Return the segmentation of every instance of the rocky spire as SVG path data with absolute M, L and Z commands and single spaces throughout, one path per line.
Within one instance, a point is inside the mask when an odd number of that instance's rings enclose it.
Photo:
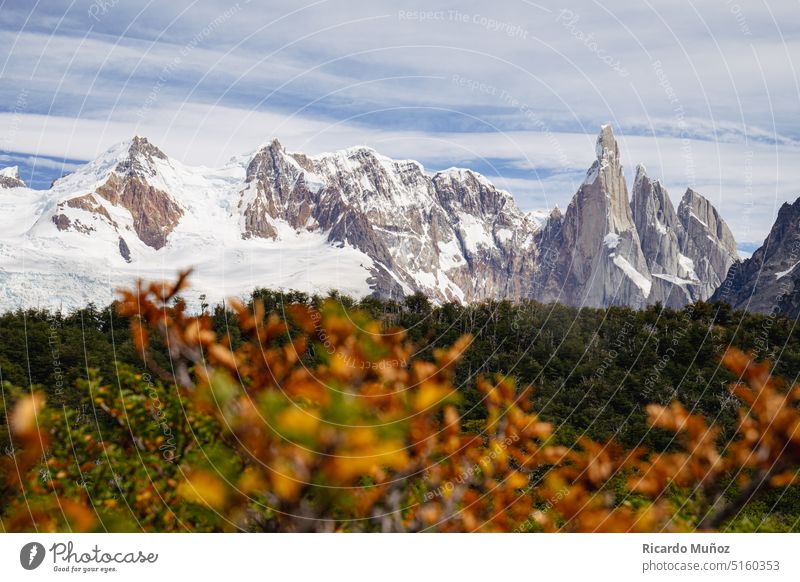
M 658 301 L 670 307 L 680 307 L 691 300 L 696 287 L 699 282 L 694 274 L 691 264 L 681 252 L 685 234 L 665 187 L 658 181 L 649 178 L 643 165 L 638 165 L 632 193 L 632 209 L 644 256 L 653 279 L 653 291 L 650 298 L 653 302 Z
M 695 300 L 709 298 L 721 283 L 730 267 L 737 259 L 736 244 L 730 229 L 711 202 L 689 187 L 685 193 L 679 205 L 677 214 L 684 230 L 684 237 L 681 243 L 681 253 L 692 260 L 694 273 L 701 283 L 692 295 Z
M 647 302 L 651 289 L 651 279 L 647 264 L 641 250 L 639 237 L 634 223 L 617 142 L 609 125 L 603 125 L 596 141 L 597 159 L 588 170 L 586 177 L 565 212 L 559 236 L 547 243 L 560 253 L 558 258 L 548 270 L 542 299 L 564 302 L 577 305 L 600 306 L 615 304 L 640 306 Z

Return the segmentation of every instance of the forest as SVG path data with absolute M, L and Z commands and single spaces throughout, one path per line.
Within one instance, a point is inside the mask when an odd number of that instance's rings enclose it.
M 183 279 L 170 290 L 156 284 L 129 291 L 116 304 L 63 314 L 40 309 L 0 314 L 0 371 L 2 386 L 4 473 L 0 501 L 5 530 L 214 531 L 597 531 L 800 531 L 800 497 L 797 485 L 797 373 L 800 368 L 800 343 L 792 319 L 732 311 L 726 304 L 697 303 L 676 311 L 657 305 L 639 311 L 626 308 L 586 309 L 524 301 L 433 305 L 423 294 L 392 301 L 257 290 L 246 300 L 211 306 L 200 297 L 201 313 L 190 314 L 180 296 Z M 769 392 L 780 403 L 762 413 L 785 415 L 786 433 L 776 441 L 769 465 L 756 453 L 778 427 L 771 415 L 754 442 L 745 430 Z M 752 401 L 741 391 L 748 386 L 755 394 Z

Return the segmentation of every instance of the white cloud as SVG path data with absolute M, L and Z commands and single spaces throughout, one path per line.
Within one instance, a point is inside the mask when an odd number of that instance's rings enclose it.
M 569 5 L 571 17 L 559 12 L 565 7 L 554 2 L 520 3 L 380 1 L 355 4 L 345 0 L 271 1 L 268 9 L 256 2 L 178 1 L 148 7 L 119 1 L 94 20 L 89 17 L 89 0 L 75 2 L 9 3 L 3 6 L 0 40 L 9 50 L 0 60 L 0 94 L 7 112 L 0 115 L 0 129 L 13 128 L 3 146 L 22 153 L 90 159 L 112 144 L 136 133 L 147 135 L 170 154 L 189 163 L 218 164 L 277 135 L 290 149 L 318 152 L 364 143 L 395 157 L 418 158 L 433 166 L 478 165 L 500 158 L 511 171 L 497 183 L 514 192 L 522 207 L 565 205 L 573 192 L 576 174 L 592 162 L 594 136 L 600 123 L 610 121 L 618 131 L 629 169 L 640 160 L 668 185 L 676 201 L 687 185 L 695 186 L 717 204 L 741 240 L 756 240 L 766 234 L 778 205 L 800 194 L 800 119 L 796 114 L 800 95 L 795 58 L 800 52 L 800 26 L 793 3 L 641 3 L 577 0 Z M 535 168 L 569 171 L 538 179 Z M 603 56 L 619 62 L 627 76 L 604 63 Z M 27 95 L 23 109 L 13 109 L 21 90 Z M 415 11 L 434 14 L 426 20 L 407 16 Z M 506 34 L 512 24 L 523 33 Z

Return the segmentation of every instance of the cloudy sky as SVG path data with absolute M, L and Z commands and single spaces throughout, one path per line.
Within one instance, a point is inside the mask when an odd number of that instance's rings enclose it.
M 612 123 L 630 176 L 638 162 L 668 186 L 675 204 L 689 185 L 713 200 L 744 247 L 764 238 L 781 203 L 800 197 L 800 1 L 680 0 L 533 2 L 525 0 L 436 2 L 315 0 L 133 2 L 129 0 L 0 0 L 0 165 L 21 164 L 24 178 L 43 188 L 54 177 L 134 134 L 146 135 L 169 155 L 190 164 L 216 165 L 276 137 L 289 149 L 313 154 L 363 143 L 393 157 L 418 159 L 432 171 L 455 165 L 476 168 L 513 193 L 523 210 L 566 206 L 594 155 L 593 141 L 601 123 Z

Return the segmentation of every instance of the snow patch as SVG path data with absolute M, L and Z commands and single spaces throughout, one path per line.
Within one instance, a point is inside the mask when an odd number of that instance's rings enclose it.
M 624 258 L 615 254 L 612 260 L 616 266 L 620 268 L 631 281 L 642 291 L 645 298 L 649 296 L 653 282 L 640 273 Z
M 661 273 L 652 273 L 652 276 L 672 283 L 681 286 L 689 285 L 693 285 L 697 284 L 697 281 L 692 281 L 685 279 L 672 275 Z
M 690 210 L 690 217 L 694 218 L 700 224 L 707 229 L 708 228 L 708 224 L 699 218 L 694 212 Z
M 800 265 L 800 261 L 799 261 L 790 266 L 787 270 L 776 273 L 776 279 L 780 279 L 792 272 L 799 263 Z
M 513 231 L 506 229 L 500 229 L 496 231 L 495 236 L 501 243 L 506 243 L 510 241 L 513 237 Z
M 309 172 L 304 171 L 303 174 L 304 182 L 309 191 L 315 194 L 319 193 L 326 185 L 324 180 L 316 174 Z
M 447 271 L 460 267 L 466 264 L 466 262 L 462 254 L 456 239 L 453 239 L 447 242 L 438 241 L 437 245 L 439 252 L 439 264 L 442 270 Z
M 491 248 L 493 246 L 491 237 L 487 232 L 482 222 L 472 215 L 467 213 L 460 213 L 459 218 L 459 228 L 462 234 L 464 245 L 470 252 L 475 253 L 479 247 Z
M 532 220 L 538 232 L 546 227 L 549 220 L 552 211 L 534 210 L 525 214 L 531 220 Z
M 619 234 L 615 233 L 609 233 L 603 238 L 603 243 L 607 248 L 612 249 L 616 249 L 620 242 L 620 238 Z
M 132 233 L 122 234 L 136 259 L 128 265 L 120 255 L 107 252 L 118 243 L 118 234 L 101 237 L 114 239 L 87 246 L 80 233 L 66 232 L 59 234 L 65 252 L 55 257 L 50 250 L 19 242 L 13 245 L 0 244 L 3 251 L 12 250 L 11 256 L 2 256 L 0 303 L 5 307 L 62 307 L 70 309 L 82 306 L 89 300 L 102 305 L 114 300 L 116 288 L 132 286 L 138 278 L 153 280 L 171 280 L 179 267 L 193 266 L 192 287 L 184 294 L 191 305 L 204 292 L 211 301 L 220 301 L 230 296 L 245 296 L 257 286 L 324 294 L 333 288 L 358 297 L 368 295 L 371 291 L 368 281 L 373 264 L 368 256 L 349 246 L 338 248 L 331 246 L 324 234 L 303 232 L 282 240 L 254 239 L 244 240 L 239 237 L 177 237 L 159 252 L 147 247 Z M 99 229 L 91 237 L 101 234 Z
M 693 260 L 680 253 L 678 255 L 678 260 L 679 264 L 688 275 L 690 279 L 696 281 L 700 281 L 696 273 Z

